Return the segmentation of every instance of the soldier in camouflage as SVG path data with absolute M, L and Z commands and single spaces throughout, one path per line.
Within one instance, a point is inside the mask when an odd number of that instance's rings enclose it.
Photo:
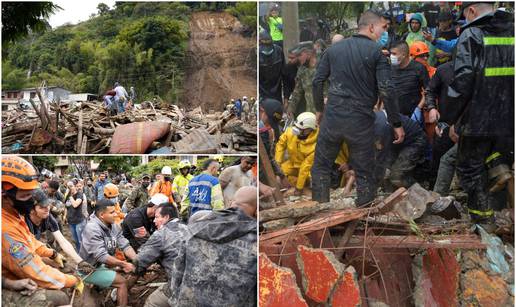
M 137 187 L 132 190 L 130 194 L 126 199 L 124 203 L 125 210 L 129 212 L 134 209 L 147 205 L 149 199 L 149 195 L 148 188 L 150 184 L 150 177 L 147 173 L 141 176 L 141 184 Z
M 287 111 L 290 118 L 295 119 L 300 114 L 304 112 L 309 112 L 316 113 L 312 90 L 312 82 L 316 69 L 318 61 L 315 49 L 312 41 L 298 43 L 300 44 L 290 50 L 293 55 L 297 56 L 297 61 L 300 65 L 296 75 L 295 88 L 289 100 L 288 111 Z

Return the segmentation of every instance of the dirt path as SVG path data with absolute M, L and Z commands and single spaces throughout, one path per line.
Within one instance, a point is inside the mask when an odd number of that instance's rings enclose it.
M 229 99 L 243 96 L 256 97 L 256 37 L 245 37 L 241 34 L 242 26 L 234 16 L 224 12 L 198 12 L 191 15 L 190 26 L 190 38 L 188 50 L 188 69 L 185 76 L 184 90 L 182 105 L 190 109 L 201 105 L 204 112 L 215 111 L 221 111 Z

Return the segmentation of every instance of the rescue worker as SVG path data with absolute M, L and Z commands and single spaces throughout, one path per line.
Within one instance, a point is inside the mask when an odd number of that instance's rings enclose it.
M 159 193 L 165 195 L 169 198 L 169 202 L 175 203 L 174 202 L 172 186 L 172 170 L 170 166 L 164 166 L 161 171 L 161 178 L 155 182 L 149 194 L 151 196 L 152 196 Z
M 224 199 L 224 207 L 227 208 L 229 207 L 233 199 L 234 195 L 238 189 L 244 186 L 248 186 L 252 184 L 253 178 L 252 168 L 256 163 L 256 157 L 240 157 L 240 163 L 226 168 L 222 171 L 219 177 L 219 181 L 223 191 Z
M 113 205 L 115 209 L 115 223 L 119 225 L 122 221 L 124 219 L 125 215 L 122 211 L 120 203 L 118 199 L 119 195 L 119 191 L 118 187 L 114 184 L 112 183 L 108 183 L 104 188 L 104 199 L 106 199 L 110 201 Z
M 49 207 L 50 205 L 50 200 L 42 190 L 38 189 L 33 191 L 33 197 L 35 204 L 33 208 L 31 209 L 29 214 L 25 215 L 25 221 L 30 231 L 38 241 L 46 231 L 49 231 L 57 242 L 66 255 L 73 259 L 75 263 L 78 263 L 78 269 L 87 271 L 95 269 L 91 265 L 86 262 L 78 255 L 73 246 L 63 235 L 60 230 L 57 222 L 54 217 L 50 213 Z M 60 263 L 60 267 L 64 267 L 64 263 Z
M 399 119 L 397 102 L 391 82 L 391 68 L 386 57 L 382 54 L 380 45 L 376 43 L 386 28 L 386 22 L 382 20 L 379 13 L 369 10 L 361 15 L 358 25 L 359 29 L 357 34 L 329 47 L 323 55 L 317 69 L 313 82 L 314 99 L 319 122 L 322 116 L 312 172 L 312 199 L 321 202 L 326 202 L 330 200 L 331 171 L 343 141 L 347 144 L 349 151 L 349 163 L 356 175 L 358 206 L 371 201 L 376 197 L 376 188 L 372 166 L 374 162 L 374 116 L 373 109 L 379 97 L 384 101 L 390 121 L 395 133 L 395 143 L 401 143 L 405 135 Z M 323 93 L 324 81 L 330 79 L 328 98 L 325 106 Z
M 255 187 L 243 187 L 236 193 L 234 207 L 223 210 L 207 212 L 198 211 L 196 220 L 188 224 L 188 237 L 184 246 L 185 259 L 182 265 L 176 265 L 173 274 L 175 280 L 180 280 L 179 284 L 172 284 L 169 299 L 170 306 L 252 306 L 256 305 L 257 290 L 257 223 L 255 218 L 257 202 L 256 198 L 257 192 Z M 210 287 L 205 286 L 208 280 Z
M 420 41 L 416 41 L 410 45 L 409 52 L 410 56 L 414 60 L 422 64 L 426 69 L 429 75 L 429 78 L 432 78 L 436 71 L 436 68 L 431 66 L 428 62 L 429 54 L 429 50 L 426 44 Z
M 185 242 L 189 237 L 188 227 L 180 222 L 177 209 L 169 204 L 162 204 L 157 206 L 156 211 L 156 225 L 157 229 L 141 247 L 138 254 L 136 272 L 139 276 L 143 276 L 149 266 L 158 261 L 163 267 L 167 276 L 167 284 L 156 289 L 146 300 L 144 307 L 166 307 L 171 306 L 168 302 L 169 297 L 171 297 L 173 292 L 178 292 L 183 277 L 175 274 L 176 267 L 181 265 L 184 260 L 184 246 Z
M 192 178 L 189 183 L 183 201 L 182 199 L 181 214 L 184 217 L 189 217 L 199 210 L 220 210 L 224 208 L 224 203 L 222 189 L 216 176 L 218 172 L 220 165 L 215 159 L 207 159 L 204 163 L 202 168 L 203 172 L 199 175 Z
M 406 42 L 409 46 L 416 41 L 420 41 L 426 43 L 430 50 L 429 55 L 429 60 L 428 60 L 431 65 L 434 65 L 435 59 L 435 47 L 429 42 L 425 40 L 424 33 L 423 29 L 427 27 L 427 22 L 425 18 L 422 14 L 418 13 L 413 13 L 409 21 L 408 31 L 402 39 Z
M 404 115 L 410 117 L 414 112 L 419 103 L 424 99 L 424 90 L 429 82 L 429 75 L 424 65 L 411 59 L 409 55 L 409 47 L 406 42 L 401 41 L 394 44 L 390 51 L 391 51 L 390 59 L 393 67 L 392 74 L 392 81 L 398 97 L 399 105 L 399 112 Z
M 409 187 L 416 182 L 413 176 L 413 170 L 424 161 L 425 150 L 428 143 L 424 132 L 416 122 L 406 116 L 402 115 L 400 117 L 405 134 L 404 142 L 400 144 L 393 144 L 394 136 L 392 132 L 392 128 L 389 123 L 385 111 L 375 111 L 375 142 L 376 154 L 375 177 L 378 185 L 383 180 L 387 169 L 391 170 L 388 176 L 389 181 L 396 187 Z
M 106 198 L 97 203 L 94 214 L 90 218 L 84 230 L 84 233 L 79 254 L 82 258 L 96 268 L 94 272 L 85 278 L 85 282 L 93 284 L 101 288 L 105 288 L 112 287 L 116 288 L 117 306 L 127 306 L 128 296 L 127 281 L 121 274 L 107 268 L 107 266 L 112 267 L 118 266 L 126 273 L 133 272 L 135 268 L 133 263 L 118 259 L 115 255 L 117 249 L 121 250 L 126 257 L 133 261 L 136 259 L 136 253 L 122 233 L 120 226 L 115 223 L 116 212 L 113 203 Z
M 289 100 L 288 109 L 288 114 L 291 119 L 295 118 L 300 114 L 304 112 L 310 112 L 315 113 L 316 111 L 313 97 L 312 86 L 312 82 L 318 62 L 314 46 L 312 42 L 301 42 L 291 52 L 297 56 L 300 66 L 297 72 L 295 84 L 296 85 Z
M 245 122 L 249 122 L 250 110 L 250 105 L 247 96 L 243 96 L 242 101 L 242 109 L 243 121 Z
M 40 288 L 57 290 L 77 286 L 80 282 L 76 276 L 63 273 L 44 262 L 42 258 L 48 258 L 57 263 L 62 263 L 62 257 L 57 251 L 48 248 L 31 233 L 22 215 L 28 214 L 34 205 L 33 191 L 39 188 L 37 170 L 23 158 L 11 155 L 3 155 L 2 160 L 2 276 L 13 280 L 31 278 Z
M 130 244 L 137 253 L 140 246 L 145 243 L 147 239 L 151 236 L 155 229 L 153 221 L 155 214 L 155 210 L 158 205 L 168 202 L 168 197 L 162 194 L 155 194 L 148 202 L 145 206 L 139 207 L 128 213 L 121 225 L 122 227 L 124 237 L 129 240 Z
M 296 120 L 293 127 L 289 127 L 281 136 L 276 146 L 275 159 L 280 165 L 283 172 L 287 177 L 291 185 L 296 187 L 295 195 L 301 195 L 306 184 L 310 177 L 310 170 L 313 165 L 316 143 L 319 130 L 316 125 L 316 117 L 314 113 L 308 112 L 304 112 L 299 115 Z M 337 164 L 347 163 L 347 155 L 348 157 L 347 147 L 344 142 L 336 160 Z M 285 152 L 288 157 L 285 157 Z
M 180 206 L 181 205 L 181 201 L 185 195 L 186 190 L 190 181 L 194 177 L 190 172 L 192 166 L 189 160 L 183 160 L 179 162 L 178 167 L 180 174 L 175 177 L 172 184 L 172 190 L 174 199 L 176 203 Z
M 141 181 L 140 185 L 133 189 L 124 204 L 126 212 L 129 212 L 136 208 L 142 207 L 146 205 L 149 199 L 149 194 L 148 190 L 150 183 L 150 176 L 147 174 L 143 174 L 141 177 Z
M 460 104 L 461 111 L 455 126 L 459 133 L 457 171 L 461 186 L 468 194 L 468 209 L 473 221 L 484 226 L 488 232 L 494 228 L 494 213 L 488 199 L 489 185 L 486 164 L 493 152 L 499 152 L 497 159 L 504 164 L 512 165 L 514 148 L 514 14 L 499 10 L 494 10 L 493 3 L 479 2 L 463 2 L 462 14 L 467 21 L 457 42 L 454 63 L 454 79 L 447 94 Z

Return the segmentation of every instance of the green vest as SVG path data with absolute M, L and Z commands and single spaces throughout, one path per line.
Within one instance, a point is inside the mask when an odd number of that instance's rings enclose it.
M 283 33 L 277 26 L 283 24 L 282 19 L 281 17 L 269 17 L 268 22 L 270 33 L 269 33 L 273 41 L 282 41 L 283 39 Z

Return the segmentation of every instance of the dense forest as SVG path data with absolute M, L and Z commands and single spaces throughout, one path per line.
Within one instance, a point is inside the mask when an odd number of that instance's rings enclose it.
M 65 25 L 42 32 L 34 32 L 5 46 L 2 51 L 2 89 L 17 89 L 39 85 L 42 80 L 46 80 L 48 85 L 61 86 L 75 92 L 87 92 L 101 95 L 117 81 L 127 88 L 134 86 L 140 99 L 158 96 L 166 101 L 175 101 L 177 96 L 181 94 L 181 83 L 184 77 L 186 55 L 188 40 L 188 19 L 191 12 L 201 10 L 226 10 L 240 19 L 243 24 L 253 31 L 256 23 L 256 3 L 250 2 L 235 3 L 227 2 L 200 2 L 196 3 L 164 2 L 117 2 L 112 9 L 102 2 L 97 6 L 98 12 L 85 21 L 75 25 Z

